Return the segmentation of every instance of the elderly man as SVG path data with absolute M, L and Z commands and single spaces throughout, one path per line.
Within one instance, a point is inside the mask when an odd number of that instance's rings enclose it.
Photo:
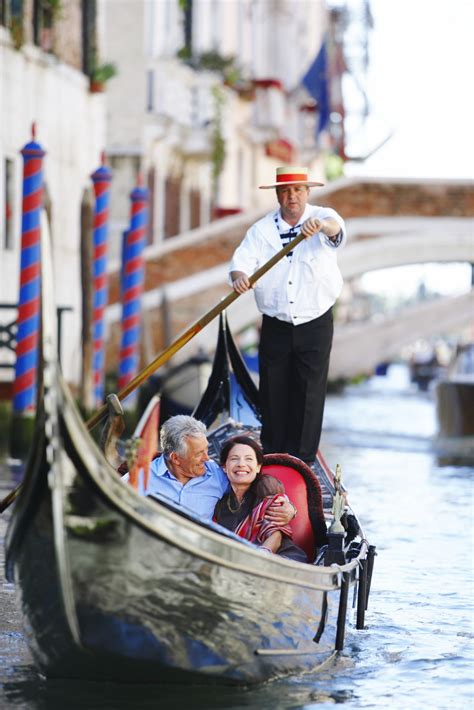
M 268 214 L 253 225 L 234 254 L 230 266 L 230 276 L 234 290 L 241 295 L 251 287 L 248 277 L 267 261 L 301 231 L 307 238 L 255 284 L 255 299 L 263 316 L 259 351 L 260 393 L 262 413 L 262 444 L 265 452 L 287 452 L 310 464 L 314 462 L 320 439 L 333 330 L 332 308 L 342 288 L 342 278 L 337 265 L 337 252 L 346 241 L 344 221 L 333 209 L 308 205 L 309 187 L 322 184 L 309 181 L 307 168 L 290 166 L 277 168 L 276 182 L 260 189 L 276 188 L 276 195 L 280 208 Z
M 219 465 L 209 459 L 205 425 L 193 417 L 185 415 L 177 415 L 167 420 L 161 428 L 160 435 L 162 455 L 151 462 L 149 480 L 145 495 L 159 494 L 188 509 L 204 519 L 212 518 L 216 504 L 228 490 L 229 484 L 226 475 Z M 271 520 L 284 525 L 296 516 L 296 510 L 290 502 L 283 505 L 270 508 L 266 517 Z

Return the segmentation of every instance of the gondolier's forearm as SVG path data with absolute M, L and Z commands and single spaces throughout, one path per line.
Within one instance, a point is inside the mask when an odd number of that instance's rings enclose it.
M 337 221 L 333 218 L 326 218 L 323 220 L 322 231 L 328 238 L 333 239 L 337 237 L 341 231 L 341 227 Z

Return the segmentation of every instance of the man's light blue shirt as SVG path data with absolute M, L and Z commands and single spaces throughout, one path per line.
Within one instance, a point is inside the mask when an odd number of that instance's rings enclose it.
M 203 519 L 211 519 L 217 502 L 227 492 L 229 485 L 227 477 L 223 470 L 214 462 L 210 460 L 205 463 L 205 473 L 201 476 L 192 478 L 185 484 L 180 483 L 169 470 L 164 455 L 152 460 L 150 467 L 150 475 L 145 495 L 159 494 L 188 509 Z

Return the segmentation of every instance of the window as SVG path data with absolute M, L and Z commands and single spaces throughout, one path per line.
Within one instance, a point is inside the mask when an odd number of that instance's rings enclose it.
M 8 20 L 8 8 L 9 0 L 0 0 L 0 25 L 7 26 Z
M 59 0 L 34 0 L 33 9 L 33 39 L 34 43 L 46 52 L 52 52 L 53 48 L 53 28 L 55 17 L 60 6 Z
M 20 47 L 24 42 L 23 13 L 23 0 L 0 0 L 0 24 L 8 28 L 16 48 Z
M 13 231 L 13 204 L 14 196 L 13 192 L 14 178 L 14 162 L 10 159 L 5 159 L 4 164 L 4 178 L 3 182 L 4 186 L 4 207 L 3 232 L 3 243 L 2 245 L 5 250 L 9 250 L 13 249 L 14 236 Z
M 184 36 L 184 47 L 188 56 L 191 57 L 193 48 L 192 45 L 192 39 L 193 31 L 192 27 L 193 11 L 193 0 L 185 0 L 183 4 L 183 10 L 184 20 L 183 24 Z
M 155 216 L 155 169 L 151 167 L 148 171 L 147 185 L 149 190 L 148 213 L 148 221 L 146 239 L 146 244 L 148 245 L 153 244 L 154 238 Z
M 164 235 L 165 239 L 172 237 L 180 233 L 180 217 L 181 203 L 180 199 L 181 195 L 181 179 L 167 176 L 165 184 L 165 212 Z
M 155 106 L 155 97 L 154 88 L 155 82 L 154 71 L 155 70 L 151 69 L 146 72 L 147 92 L 147 111 L 150 112 L 154 110 Z
M 96 28 L 96 0 L 83 0 L 82 7 L 82 64 L 83 72 L 90 77 L 97 63 Z
M 0 0 L 0 24 L 4 26 L 9 27 L 12 31 L 12 21 L 21 21 L 23 14 L 23 0 Z

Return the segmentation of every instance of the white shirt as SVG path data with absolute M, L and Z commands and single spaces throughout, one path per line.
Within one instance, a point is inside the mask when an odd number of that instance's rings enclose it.
M 264 314 L 298 326 L 322 315 L 333 305 L 340 294 L 343 282 L 337 263 L 337 251 L 346 243 L 346 233 L 343 219 L 331 208 L 306 205 L 305 210 L 298 224 L 302 224 L 309 216 L 322 220 L 333 217 L 341 227 L 342 234 L 335 244 L 321 232 L 302 242 L 293 250 L 291 259 L 284 257 L 255 283 L 254 291 L 257 307 Z M 241 271 L 248 275 L 252 274 L 282 248 L 282 241 L 280 233 L 292 228 L 282 218 L 279 210 L 268 214 L 257 222 L 248 230 L 244 239 L 233 255 L 229 271 Z

